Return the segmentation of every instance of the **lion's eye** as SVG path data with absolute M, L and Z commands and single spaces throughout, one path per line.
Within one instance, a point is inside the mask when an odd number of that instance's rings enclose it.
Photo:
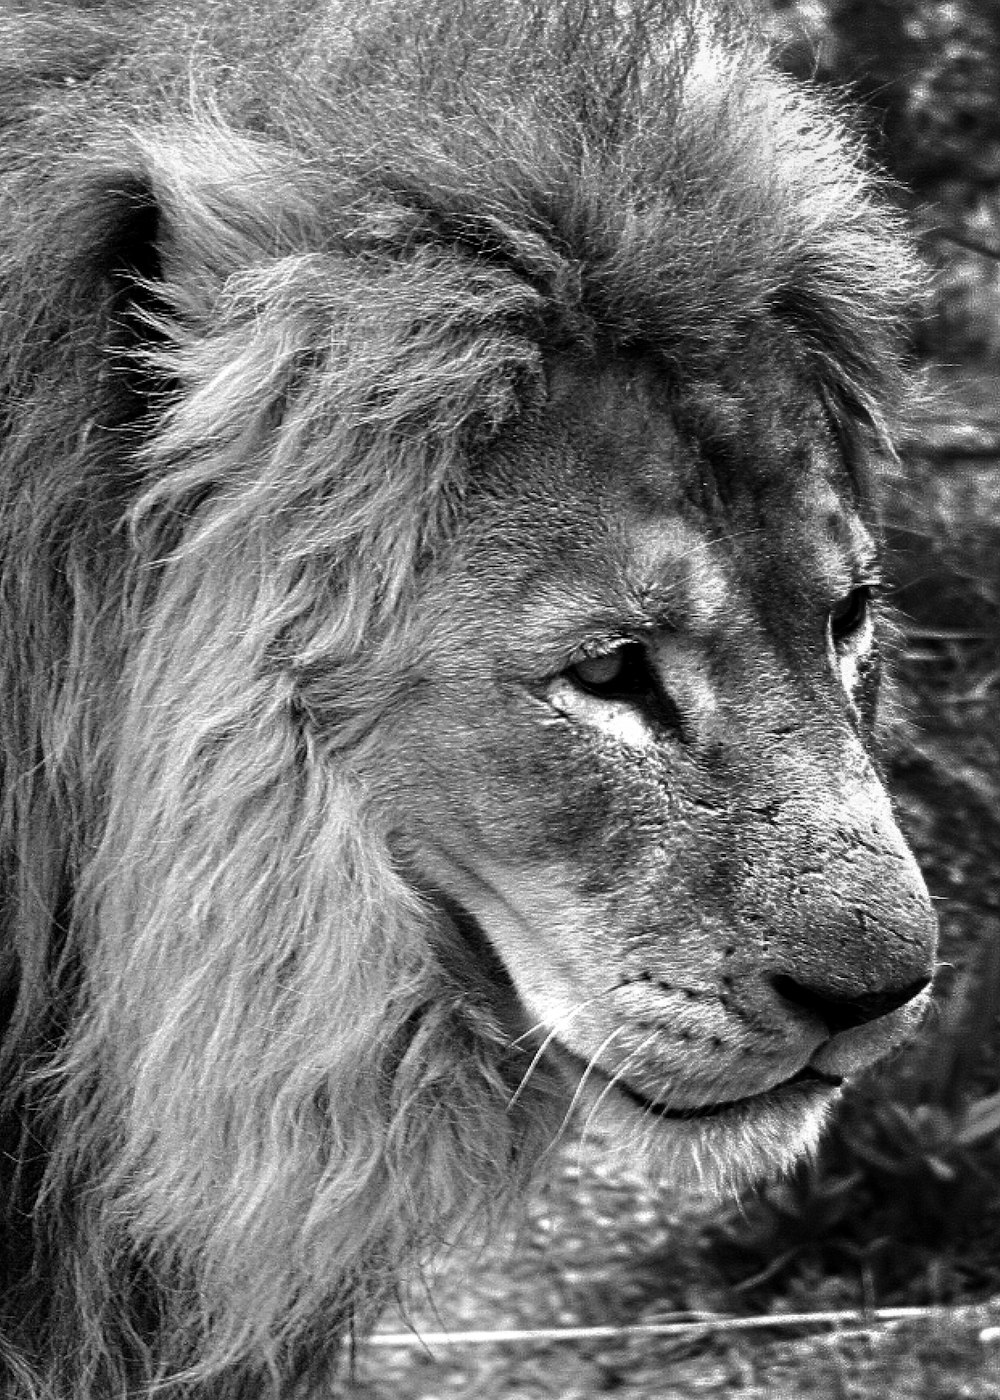
M 643 693 L 649 689 L 650 681 L 643 648 L 639 645 L 632 644 L 622 646 L 611 652 L 582 659 L 571 667 L 567 673 L 572 680 L 589 693 L 607 698 L 625 698 Z
M 849 644 L 853 638 L 863 630 L 869 620 L 873 589 L 871 585 L 863 585 L 853 589 L 829 610 L 828 623 L 831 638 L 835 647 L 841 649 Z
M 659 737 L 668 731 L 676 737 L 683 737 L 682 719 L 657 670 L 645 645 L 640 642 L 624 642 L 613 650 L 581 658 L 552 679 L 548 692 L 549 703 L 562 714 L 618 740 L 639 747 L 659 742 Z
M 586 688 L 592 690 L 601 690 L 616 682 L 622 674 L 626 663 L 620 649 L 609 653 L 584 659 L 571 668 L 571 675 Z

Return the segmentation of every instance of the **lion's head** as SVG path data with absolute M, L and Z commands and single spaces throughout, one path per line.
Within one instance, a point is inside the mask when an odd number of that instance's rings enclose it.
M 427 611 L 412 633 L 411 684 L 395 706 L 372 785 L 416 868 L 444 898 L 461 934 L 493 952 L 511 992 L 510 1032 L 559 1069 L 587 1114 L 611 1122 L 628 1150 L 661 1171 L 733 1180 L 791 1162 L 811 1141 L 841 1082 L 909 1036 L 926 1006 L 935 920 L 872 757 L 881 641 L 879 548 L 864 478 L 781 342 L 762 339 L 726 382 L 699 385 L 696 420 L 648 356 L 565 356 L 546 372 L 544 409 L 478 462 L 466 505 L 474 520 L 427 585 Z
M 878 774 L 876 733 L 883 604 L 874 485 L 900 376 L 896 332 L 914 284 L 907 252 L 828 111 L 771 70 L 756 45 L 695 5 L 511 5 L 378 7 L 373 21 L 303 5 L 279 47 L 250 13 L 239 65 L 212 58 L 211 25 L 195 20 L 190 77 L 172 9 L 120 39 L 90 12 L 8 20 L 0 51 L 22 55 L 8 129 L 0 258 L 4 319 L 0 567 L 3 769 L 1 982 L 5 1222 L 0 1359 L 16 1397 L 202 1392 L 216 1399 L 320 1381 L 343 1329 L 384 1297 L 404 1263 L 517 1183 L 575 1106 L 663 1176 L 732 1182 L 784 1166 L 809 1145 L 844 1079 L 902 1042 L 920 1018 L 932 969 L 935 919 Z

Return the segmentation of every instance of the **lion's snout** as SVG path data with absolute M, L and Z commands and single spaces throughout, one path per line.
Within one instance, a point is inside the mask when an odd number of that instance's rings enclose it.
M 742 993 L 735 992 L 737 1012 L 754 1017 L 784 1044 L 798 1046 L 814 1068 L 833 1076 L 851 1076 L 891 1052 L 914 1034 L 924 1015 L 935 970 L 937 918 L 922 875 L 898 825 L 889 797 L 875 768 L 853 734 L 843 733 L 838 740 L 806 730 L 778 756 L 770 773 L 757 750 L 758 791 L 739 811 L 740 829 L 726 828 L 726 843 L 742 852 L 735 867 L 737 918 L 750 950 L 732 954 L 747 979 Z
M 821 1072 L 844 1076 L 856 1073 L 911 1038 L 925 1014 L 935 969 L 937 918 L 923 879 L 897 825 L 884 790 L 873 777 L 854 801 L 839 807 L 839 819 L 824 830 L 817 822 L 805 823 L 810 839 L 797 847 L 782 872 L 772 871 L 785 896 L 786 920 L 772 931 L 766 976 L 770 1004 L 785 1022 L 825 1035 L 810 1063 Z

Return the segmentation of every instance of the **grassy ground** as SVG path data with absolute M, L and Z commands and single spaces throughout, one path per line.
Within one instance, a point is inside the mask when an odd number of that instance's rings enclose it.
M 624 1400 L 685 1400 L 689 1397 L 732 1397 L 736 1400 L 846 1400 L 853 1396 L 897 1400 L 995 1400 L 1000 1391 L 1000 1344 L 987 1329 L 1000 1326 L 1000 1308 L 892 1327 L 816 1329 L 814 1334 L 775 1332 L 748 1336 L 721 1331 L 684 1340 L 643 1337 L 595 1341 L 483 1343 L 360 1349 L 355 1380 L 342 1383 L 337 1400 L 584 1400 L 612 1394 Z M 680 1308 L 725 1311 L 743 1306 L 706 1256 L 704 1226 L 715 1214 L 707 1204 L 682 1214 L 670 1194 L 609 1170 L 594 1151 L 581 1164 L 567 1151 L 553 1180 L 538 1192 L 520 1231 L 486 1251 L 456 1256 L 430 1283 L 430 1298 L 415 1296 L 406 1318 L 421 1331 L 546 1327 L 654 1320 Z M 832 1277 L 811 1299 L 813 1309 L 844 1302 Z M 406 1330 L 402 1317 L 384 1318 L 382 1330 Z M 789 1311 L 775 1300 L 772 1313 Z

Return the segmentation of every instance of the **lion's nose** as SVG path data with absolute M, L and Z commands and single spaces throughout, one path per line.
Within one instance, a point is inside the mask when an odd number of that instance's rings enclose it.
M 927 975 L 902 986 L 885 987 L 874 991 L 857 993 L 845 993 L 840 989 L 820 987 L 804 984 L 785 974 L 778 974 L 771 979 L 773 988 L 784 1001 L 814 1016 L 826 1026 L 831 1036 L 850 1030 L 887 1015 L 903 1006 L 917 996 L 928 986 L 931 979 Z

